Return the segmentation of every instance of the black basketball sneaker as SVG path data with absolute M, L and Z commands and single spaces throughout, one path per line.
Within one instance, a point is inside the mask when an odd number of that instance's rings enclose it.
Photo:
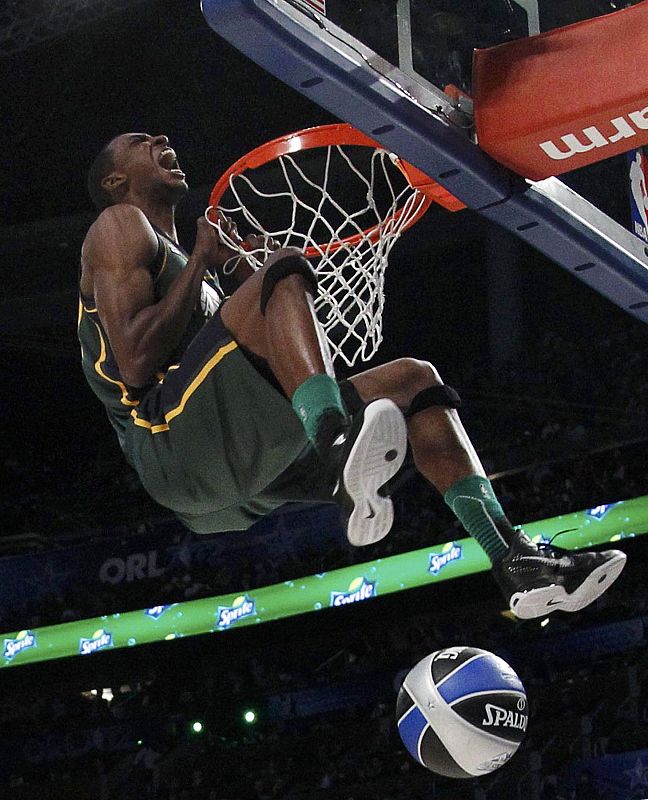
M 493 574 L 511 609 L 518 618 L 529 619 L 545 616 L 556 610 L 575 612 L 583 609 L 604 593 L 620 574 L 625 565 L 627 555 L 617 550 L 572 552 L 549 545 L 542 544 L 537 546 L 521 531 L 516 536 L 507 554 L 493 566 Z
M 350 427 L 338 435 L 323 454 L 324 461 L 335 468 L 336 476 L 333 499 L 340 507 L 349 542 L 356 546 L 372 544 L 384 538 L 392 527 L 394 516 L 392 501 L 382 488 L 397 474 L 407 453 L 407 432 L 405 419 L 399 408 L 390 399 L 382 398 L 370 402 L 354 415 Z

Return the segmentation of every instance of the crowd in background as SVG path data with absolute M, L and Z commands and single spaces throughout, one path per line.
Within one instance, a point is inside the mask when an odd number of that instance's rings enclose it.
M 462 387 L 462 393 L 470 398 L 464 413 L 466 426 L 486 459 L 492 461 L 491 467 L 506 467 L 505 453 L 515 446 L 522 446 L 537 462 L 561 449 L 566 453 L 594 449 L 601 442 L 630 439 L 645 432 L 648 415 L 648 332 L 640 328 L 632 327 L 612 335 L 571 341 L 551 331 L 525 350 L 524 358 L 502 365 L 495 374 L 479 363 L 471 364 L 454 378 Z
M 376 800 L 471 799 L 481 800 L 603 800 L 614 796 L 586 776 L 569 786 L 565 770 L 578 759 L 648 748 L 648 663 L 645 634 L 634 646 L 616 654 L 605 625 L 616 615 L 619 626 L 647 614 L 642 569 L 630 567 L 622 589 L 602 598 L 594 609 L 575 615 L 554 616 L 546 629 L 535 623 L 514 623 L 498 614 L 496 604 L 459 596 L 447 615 L 432 607 L 408 614 L 395 625 L 394 608 L 352 624 L 331 642 L 330 627 L 309 628 L 307 648 L 286 647 L 285 642 L 268 637 L 256 647 L 251 636 L 231 651 L 202 652 L 198 639 L 189 665 L 177 670 L 161 663 L 134 671 L 127 684 L 110 688 L 73 685 L 72 681 L 25 687 L 0 699 L 0 722 L 13 755 L 6 783 L 13 799 L 138 800 Z M 398 738 L 393 719 L 396 692 L 406 670 L 420 658 L 439 647 L 468 643 L 503 654 L 520 674 L 530 699 L 530 725 L 523 747 L 510 764 L 489 778 L 460 784 L 430 775 L 408 756 Z M 585 628 L 591 641 L 607 643 L 611 651 L 595 657 L 574 638 Z M 259 719 L 246 725 L 241 714 L 253 707 Z M 193 734 L 190 725 L 199 720 L 204 728 Z

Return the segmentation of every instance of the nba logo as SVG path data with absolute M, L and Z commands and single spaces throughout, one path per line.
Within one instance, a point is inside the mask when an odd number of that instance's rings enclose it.
M 632 231 L 644 241 L 648 242 L 648 163 L 647 152 L 645 148 L 639 148 L 628 153 L 631 210 L 632 218 Z

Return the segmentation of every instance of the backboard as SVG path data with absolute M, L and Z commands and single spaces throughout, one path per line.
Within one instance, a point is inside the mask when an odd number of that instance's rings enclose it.
M 361 4 L 330 0 L 202 0 L 203 15 L 213 29 L 259 65 L 334 114 L 375 139 L 388 150 L 409 161 L 475 211 L 526 241 L 622 308 L 648 323 L 648 252 L 644 242 L 554 177 L 533 182 L 503 167 L 479 148 L 472 128 L 470 103 L 459 93 L 443 92 L 446 81 L 470 92 L 470 54 L 474 46 L 486 47 L 533 34 L 542 27 L 541 13 L 535 0 L 428 0 L 367 0 Z

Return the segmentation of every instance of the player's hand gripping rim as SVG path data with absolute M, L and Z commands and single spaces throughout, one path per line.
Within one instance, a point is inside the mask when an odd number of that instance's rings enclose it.
M 248 234 L 243 240 L 239 235 L 236 223 L 213 205 L 205 210 L 205 219 L 215 229 L 220 241 L 228 251 L 229 256 L 222 265 L 223 275 L 233 274 L 239 267 L 241 259 L 244 259 L 252 270 L 257 270 L 262 266 L 269 254 L 282 246 L 278 241 L 270 237 L 260 234 Z

